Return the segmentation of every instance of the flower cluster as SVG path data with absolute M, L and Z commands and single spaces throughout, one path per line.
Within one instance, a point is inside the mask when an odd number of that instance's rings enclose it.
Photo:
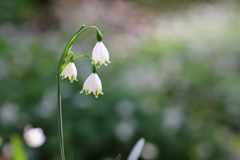
M 62 79 L 69 77 L 70 82 L 77 81 L 77 71 L 76 67 L 74 63 L 74 60 L 81 57 L 88 57 L 92 59 L 93 66 L 92 73 L 86 80 L 83 85 L 83 87 L 81 91 L 79 92 L 82 93 L 85 89 L 86 94 L 90 94 L 92 91 L 95 96 L 97 99 L 99 94 L 103 94 L 102 89 L 102 84 L 100 79 L 97 74 L 97 68 L 101 68 L 99 67 L 103 64 L 107 66 L 108 63 L 110 63 L 108 50 L 107 49 L 103 43 L 102 40 L 102 36 L 99 30 L 97 30 L 97 39 L 98 41 L 94 48 L 92 52 L 92 57 L 84 55 L 76 57 L 74 55 L 70 50 L 68 54 L 72 54 L 70 61 L 64 64 L 61 69 L 61 73 L 60 75 Z

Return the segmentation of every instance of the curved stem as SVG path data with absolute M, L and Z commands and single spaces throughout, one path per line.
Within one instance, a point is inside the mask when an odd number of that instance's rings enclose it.
M 58 74 L 56 75 L 60 75 L 61 73 L 61 67 L 68 58 L 69 54 L 69 52 L 72 46 L 75 41 L 82 33 L 91 28 L 93 28 L 97 30 L 98 31 L 100 30 L 95 26 L 91 26 L 87 27 L 84 29 L 82 29 L 86 26 L 83 25 L 73 36 L 69 41 L 66 46 L 61 57 L 58 68 Z
M 59 134 L 60 148 L 61 156 L 61 160 L 65 160 L 64 147 L 63 132 L 62 116 L 61 100 L 61 96 L 60 85 L 60 76 L 57 76 L 58 81 L 57 82 L 57 86 L 58 94 L 57 92 L 58 102 L 58 118 Z
M 75 57 L 71 59 L 71 60 L 67 62 L 63 65 L 62 65 L 61 69 L 61 73 L 62 71 L 69 63 L 74 62 L 74 60 L 75 60 L 82 57 L 87 57 L 91 59 L 93 63 L 94 59 L 93 58 L 87 55 L 81 55 L 76 57 Z
M 75 57 L 71 60 L 75 60 L 82 57 L 87 57 L 91 59 L 93 61 L 95 60 L 91 57 L 87 55 L 81 55 L 76 57 Z

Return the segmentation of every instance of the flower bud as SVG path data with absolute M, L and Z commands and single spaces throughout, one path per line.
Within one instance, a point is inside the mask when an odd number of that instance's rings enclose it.
M 101 32 L 99 32 L 101 31 L 97 29 L 97 41 L 100 42 L 101 42 L 103 37 Z

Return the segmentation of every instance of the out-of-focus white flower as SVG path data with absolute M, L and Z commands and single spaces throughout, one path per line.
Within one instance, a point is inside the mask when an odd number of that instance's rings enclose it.
M 92 91 L 93 93 L 97 99 L 100 92 L 100 94 L 103 94 L 102 90 L 102 86 L 101 81 L 97 74 L 96 73 L 92 73 L 86 80 L 84 83 L 82 90 L 81 89 L 80 93 L 83 93 L 84 89 L 86 93 L 86 94 L 90 94 Z
M 75 79 L 75 81 L 79 81 L 77 79 L 77 70 L 75 64 L 72 62 L 70 62 L 70 63 L 66 65 L 61 74 L 62 79 L 66 78 L 68 77 L 71 82 L 72 83 Z
M 145 141 L 145 140 L 146 139 L 142 138 L 139 140 L 138 141 L 133 148 L 130 154 L 127 159 L 128 160 L 137 160 L 139 157 L 142 151 Z
M 105 64 L 107 67 L 107 63 L 110 63 L 108 50 L 107 49 L 103 43 L 101 42 L 97 42 L 97 43 L 94 48 L 92 53 L 92 57 L 95 61 L 95 62 L 99 68 L 102 64 Z
M 40 128 L 31 128 L 31 126 L 27 125 L 24 130 L 24 139 L 26 142 L 28 146 L 35 148 L 39 147 L 44 143 L 46 139 L 42 129 Z
M 141 158 L 144 159 L 149 160 L 153 160 L 158 159 L 157 156 L 158 158 L 159 151 L 155 144 L 148 142 L 147 144 L 146 142 L 143 148 L 143 150 L 141 154 Z

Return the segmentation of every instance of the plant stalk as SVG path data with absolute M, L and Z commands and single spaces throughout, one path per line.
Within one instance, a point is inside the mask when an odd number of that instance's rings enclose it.
M 58 67 L 57 78 L 58 79 L 57 83 L 57 87 L 58 93 L 57 91 L 58 103 L 58 120 L 59 134 L 60 148 L 61 156 L 61 160 L 65 160 L 64 147 L 63 129 L 62 116 L 61 98 L 60 83 L 60 75 L 62 71 L 62 67 L 67 59 L 69 58 L 69 54 L 71 53 L 73 54 L 70 50 L 72 46 L 75 41 L 82 33 L 91 28 L 95 28 L 97 31 L 97 36 L 100 36 L 101 39 L 102 37 L 101 33 L 97 27 L 93 26 L 86 27 L 85 29 L 82 29 L 86 26 L 84 25 L 79 28 L 79 29 L 73 36 L 69 41 L 64 49 L 63 53 L 61 56 Z M 74 58 L 71 60 L 74 60 L 81 57 L 87 57 L 93 60 L 90 56 L 85 55 L 81 55 Z M 100 37 L 96 37 L 98 38 Z
M 57 83 L 57 87 L 58 93 L 57 92 L 58 100 L 58 120 L 59 134 L 60 148 L 61 156 L 61 160 L 65 160 L 64 147 L 63 131 L 62 115 L 61 99 L 60 81 L 60 77 L 58 74 L 57 79 L 58 79 Z

